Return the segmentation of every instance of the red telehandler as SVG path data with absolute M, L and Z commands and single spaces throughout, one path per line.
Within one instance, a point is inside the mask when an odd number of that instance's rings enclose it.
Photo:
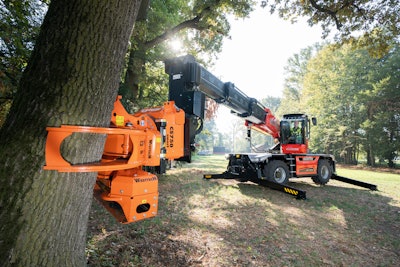
M 311 123 L 316 124 L 315 118 L 310 120 L 306 114 L 290 114 L 283 116 L 282 121 L 275 118 L 269 109 L 265 107 L 255 99 L 247 96 L 230 82 L 224 83 L 196 62 L 192 55 L 165 60 L 165 70 L 169 77 L 169 100 L 163 106 L 143 109 L 136 113 L 130 115 L 122 105 L 119 96 L 115 102 L 108 128 L 76 126 L 47 127 L 48 134 L 46 144 L 46 170 L 56 170 L 60 172 L 98 172 L 97 180 L 94 190 L 94 195 L 103 205 L 112 214 L 122 223 L 129 223 L 156 216 L 158 207 L 158 179 L 156 175 L 166 173 L 168 160 L 177 160 L 191 162 L 191 155 L 195 147 L 195 137 L 202 129 L 206 96 L 226 106 L 236 115 L 243 118 L 250 134 L 253 129 L 272 136 L 277 140 L 276 145 L 264 152 L 233 154 L 226 155 L 229 161 L 227 169 L 223 174 L 203 175 L 205 179 L 220 178 L 254 182 L 295 196 L 300 199 L 306 198 L 306 192 L 286 185 L 289 178 L 310 177 L 317 184 L 325 184 L 331 179 L 335 179 L 374 190 L 378 190 L 376 186 L 336 175 L 335 160 L 331 154 L 307 154 Z M 75 165 L 68 162 L 60 152 L 61 145 L 71 134 L 106 134 L 106 141 L 102 158 L 99 162 Z

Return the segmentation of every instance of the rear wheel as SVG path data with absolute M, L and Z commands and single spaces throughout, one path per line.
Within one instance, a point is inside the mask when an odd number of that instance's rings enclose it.
M 289 171 L 288 167 L 283 161 L 279 160 L 275 160 L 270 162 L 264 167 L 264 174 L 267 178 L 269 180 L 276 183 L 281 184 L 285 184 L 288 182 L 289 178 Z
M 328 160 L 319 160 L 318 165 L 317 172 L 317 176 L 312 177 L 312 179 L 316 184 L 320 184 L 323 185 L 327 184 L 330 179 L 332 175 L 332 167 Z

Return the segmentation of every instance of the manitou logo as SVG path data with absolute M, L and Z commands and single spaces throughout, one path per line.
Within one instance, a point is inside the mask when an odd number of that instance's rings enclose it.
M 305 169 L 300 169 L 299 172 L 315 172 L 314 168 L 303 168 Z

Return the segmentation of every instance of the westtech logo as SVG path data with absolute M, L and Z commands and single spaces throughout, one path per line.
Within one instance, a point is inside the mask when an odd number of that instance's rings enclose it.
M 148 178 L 137 178 L 133 179 L 136 180 L 134 181 L 138 183 L 147 182 L 156 181 L 159 179 L 155 176 Z

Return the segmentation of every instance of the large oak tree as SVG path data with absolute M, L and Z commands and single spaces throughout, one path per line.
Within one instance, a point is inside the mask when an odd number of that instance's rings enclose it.
M 128 42 L 141 0 L 134 1 L 52 0 L 30 61 L 24 73 L 8 117 L 0 133 L 0 266 L 76 266 L 85 264 L 85 247 L 87 220 L 92 198 L 92 190 L 96 177 L 96 173 L 61 173 L 43 170 L 46 126 L 58 126 L 62 124 L 101 126 L 108 126 L 110 115 L 116 95 Z M 77 136 L 65 144 L 65 156 L 73 163 L 97 161 L 101 158 L 104 137 L 89 137 Z

